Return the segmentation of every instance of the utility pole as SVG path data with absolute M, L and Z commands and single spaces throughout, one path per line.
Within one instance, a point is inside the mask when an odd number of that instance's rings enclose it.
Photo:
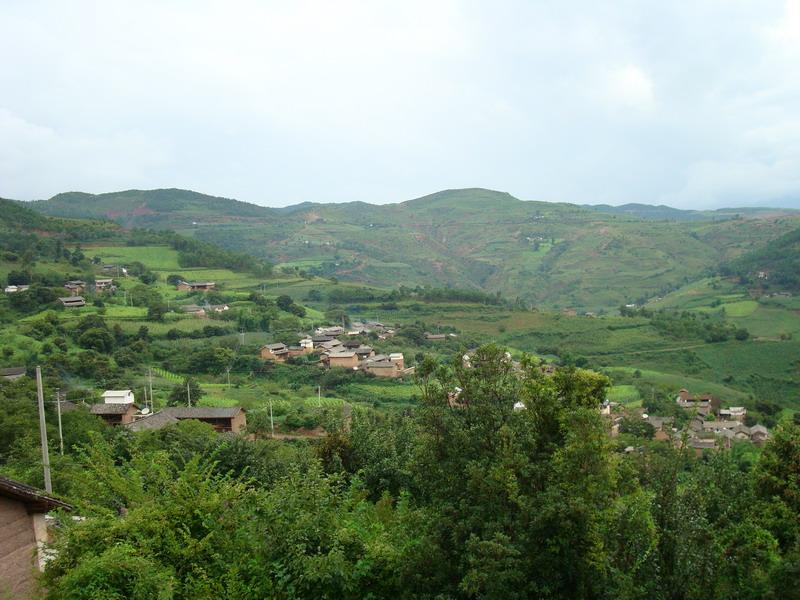
M 39 415 L 40 435 L 45 488 L 48 493 L 52 493 L 52 486 L 50 468 L 49 453 L 47 439 L 47 434 L 45 421 L 43 387 L 42 384 L 41 369 L 38 365 L 36 369 L 37 394 Z
M 187 402 L 189 407 L 191 407 L 190 385 L 190 382 L 187 378 Z
M 58 419 L 59 442 L 60 446 L 60 453 L 63 457 L 64 452 L 63 433 L 62 427 L 61 408 L 61 393 L 59 388 L 56 392 L 57 413 Z
M 149 392 L 150 406 L 151 412 L 155 411 L 154 410 L 153 390 L 152 387 L 152 369 L 148 365 Z
M 245 342 L 245 333 L 243 328 L 241 328 L 240 331 L 240 346 L 243 346 Z
M 227 380 L 228 387 L 230 390 L 231 385 L 230 380 L 230 372 L 231 368 L 230 366 L 226 368 Z
M 274 437 L 274 424 L 272 406 L 272 401 L 270 398 L 269 403 L 270 414 L 271 432 L 271 436 Z

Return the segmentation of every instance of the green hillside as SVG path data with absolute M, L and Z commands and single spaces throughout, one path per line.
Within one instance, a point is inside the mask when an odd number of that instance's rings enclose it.
M 770 242 L 766 246 L 743 255 L 725 266 L 725 271 L 737 275 L 744 281 L 766 288 L 800 291 L 800 227 Z
M 160 189 L 156 190 L 131 190 L 100 194 L 73 192 L 59 194 L 46 201 L 33 202 L 32 207 L 45 214 L 58 217 L 107 219 L 116 221 L 126 227 L 178 228 L 191 226 L 193 222 L 204 220 L 235 220 L 239 218 L 268 218 L 273 212 L 269 209 L 240 201 L 177 189 Z
M 615 209 L 519 200 L 507 193 L 475 188 L 444 191 L 397 204 L 374 205 L 361 202 L 337 204 L 304 204 L 277 210 L 178 190 L 133 191 L 95 196 L 68 194 L 32 205 L 38 210 L 59 216 L 105 216 L 123 224 L 173 229 L 211 243 L 310 274 L 382 287 L 426 285 L 478 289 L 502 293 L 506 298 L 541 307 L 602 311 L 630 302 L 642 303 L 717 271 L 720 265 L 761 247 L 800 225 L 796 211 L 771 210 L 695 212 L 633 204 Z

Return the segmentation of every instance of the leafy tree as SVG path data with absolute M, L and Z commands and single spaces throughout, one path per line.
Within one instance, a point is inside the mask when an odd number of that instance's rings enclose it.
M 287 295 L 279 295 L 276 300 L 276 304 L 281 311 L 289 312 L 294 303 L 291 297 Z
M 8 285 L 28 285 L 32 282 L 30 272 L 26 271 L 9 271 L 7 278 Z
M 182 384 L 175 385 L 169 395 L 168 400 L 168 405 L 173 406 L 179 406 L 196 405 L 204 394 L 197 381 L 193 378 L 185 378 Z
M 114 340 L 109 331 L 103 328 L 96 327 L 88 329 L 82 333 L 78 339 L 78 342 L 81 347 L 99 352 L 106 353 L 110 352 L 114 346 Z

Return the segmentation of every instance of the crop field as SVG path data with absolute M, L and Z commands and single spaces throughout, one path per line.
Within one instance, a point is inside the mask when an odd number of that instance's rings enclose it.
M 166 271 L 179 269 L 178 258 L 178 252 L 170 247 L 166 246 L 88 246 L 83 249 L 87 257 L 99 256 L 105 264 L 129 263 L 137 261 L 142 263 L 152 270 Z
M 642 400 L 638 390 L 634 385 L 614 385 L 609 390 L 607 394 L 607 399 L 612 402 L 617 402 L 632 408 L 640 406 Z
M 629 379 L 638 371 L 640 384 L 644 386 L 651 385 L 662 388 L 676 390 L 685 388 L 694 393 L 709 393 L 719 396 L 723 401 L 736 402 L 741 402 L 746 399 L 747 395 L 740 391 L 727 386 L 718 384 L 702 379 L 676 374 L 647 369 L 638 369 L 631 367 L 614 367 L 602 370 L 612 378 Z

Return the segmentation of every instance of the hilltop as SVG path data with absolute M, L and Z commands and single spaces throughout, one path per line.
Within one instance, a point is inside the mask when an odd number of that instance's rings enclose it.
M 589 310 L 609 309 L 628 302 L 642 302 L 669 292 L 710 273 L 743 254 L 756 251 L 800 225 L 800 212 L 776 209 L 695 211 L 640 205 L 594 207 L 520 200 L 508 193 L 476 188 L 447 190 L 397 204 L 377 205 L 360 202 L 333 204 L 306 203 L 278 210 L 181 190 L 131 191 L 97 195 L 70 193 L 32 204 L 33 209 L 55 216 L 111 218 L 124 226 L 168 228 L 220 246 L 312 274 L 381 287 L 425 285 L 466 288 L 499 293 L 528 305 Z
M 44 214 L 57 217 L 106 219 L 115 221 L 127 228 L 140 227 L 149 227 L 162 229 L 171 228 L 175 225 L 185 226 L 187 222 L 205 219 L 215 220 L 219 219 L 234 220 L 238 218 L 267 218 L 273 214 L 272 210 L 252 204 L 231 199 L 212 196 L 188 190 L 174 189 L 157 189 L 153 190 L 135 190 L 98 194 L 75 192 L 61 193 L 45 201 L 32 202 L 31 207 Z

